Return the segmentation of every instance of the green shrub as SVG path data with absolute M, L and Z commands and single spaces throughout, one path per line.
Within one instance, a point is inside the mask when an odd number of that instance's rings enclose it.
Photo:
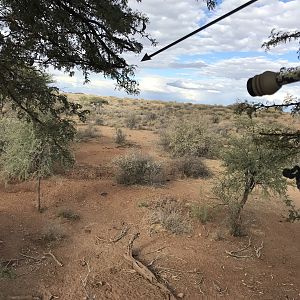
M 204 224 L 211 219 L 211 216 L 209 208 L 207 205 L 200 205 L 202 206 L 196 205 L 192 205 L 191 208 L 191 215 L 195 218 L 199 220 L 200 220 L 200 222 Z
M 121 130 L 123 129 L 117 128 L 116 127 L 115 138 L 115 142 L 120 145 L 124 144 L 126 141 L 126 134 Z
M 178 122 L 175 125 L 171 126 L 161 133 L 161 138 L 160 143 L 166 151 L 170 152 L 174 157 L 191 156 L 204 157 L 209 158 L 213 158 L 217 153 L 218 146 L 218 142 L 216 134 L 212 135 L 209 131 L 207 126 L 204 122 L 188 121 Z
M 210 176 L 211 174 L 209 170 L 201 158 L 193 156 L 185 156 L 183 157 L 178 159 L 175 163 L 175 167 L 181 175 L 182 176 L 184 176 L 194 178 L 206 178 Z
M 136 184 L 149 184 L 149 185 L 161 183 L 163 182 L 163 177 L 162 166 L 158 163 L 154 162 L 152 158 L 139 152 L 133 152 L 131 153 L 117 158 L 114 162 L 117 167 L 117 171 L 116 178 L 118 183 L 129 185 Z

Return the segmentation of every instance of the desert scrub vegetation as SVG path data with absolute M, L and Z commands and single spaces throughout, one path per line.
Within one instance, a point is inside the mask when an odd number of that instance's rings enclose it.
M 149 156 L 140 152 L 131 152 L 114 160 L 113 162 L 116 167 L 116 178 L 117 182 L 122 184 L 129 185 L 138 184 L 149 185 L 162 184 L 164 181 L 164 172 L 161 164 L 155 161 Z
M 160 134 L 160 143 L 166 151 L 168 151 L 174 157 L 193 156 L 200 157 L 213 158 L 217 156 L 218 150 L 218 140 L 217 135 L 209 131 L 207 123 L 202 121 L 185 121 L 181 122 L 177 122 L 173 124 L 164 130 Z
M 41 179 L 52 175 L 59 172 L 64 171 L 72 167 L 74 163 L 74 159 L 70 144 L 74 137 L 75 129 L 70 122 L 59 122 L 51 117 L 44 117 L 44 123 L 41 127 L 34 123 L 23 121 L 17 118 L 11 117 L 0 118 L 0 175 L 6 181 L 23 181 L 36 179 L 37 183 L 37 208 L 41 213 Z
M 211 211 L 211 208 L 206 204 L 199 205 L 197 204 L 193 204 L 190 209 L 191 211 L 191 216 L 195 218 L 201 222 L 203 225 L 212 219 Z
M 43 227 L 40 237 L 38 240 L 43 244 L 56 244 L 64 240 L 66 237 L 65 231 L 63 229 L 60 225 L 53 223 L 49 223 Z
M 174 161 L 173 166 L 174 170 L 178 175 L 179 173 L 182 178 L 186 177 L 191 178 L 208 178 L 212 175 L 202 158 L 194 156 L 185 156 L 179 158 Z
M 0 262 L 0 279 L 13 279 L 17 277 L 17 275 L 14 270 L 12 266 L 12 262 L 9 261 L 8 264 L 6 261 L 4 266 Z
M 139 119 L 135 113 L 131 113 L 125 118 L 124 123 L 125 121 L 125 126 L 130 129 L 136 129 L 138 125 Z
M 115 138 L 114 136 L 115 143 L 117 143 L 119 145 L 124 145 L 126 142 L 126 135 L 122 130 L 121 128 L 116 128 L 115 131 Z
M 92 124 L 87 124 L 89 125 L 84 126 L 84 128 L 82 128 L 78 129 L 76 134 L 75 139 L 80 142 L 81 141 L 86 141 L 93 138 L 100 137 L 100 134 L 96 127 Z
M 189 214 L 186 208 L 183 203 L 182 203 L 176 199 L 168 197 L 164 197 L 166 198 L 161 198 L 154 202 L 151 208 L 150 207 L 151 211 L 149 217 L 149 221 L 151 225 L 156 224 L 160 225 L 167 230 L 173 232 L 171 233 L 177 234 L 190 233 L 192 229 L 191 223 L 189 219 Z
M 254 189 L 261 193 L 262 196 L 269 197 L 275 195 L 283 199 L 287 198 L 287 184 L 286 180 L 282 175 L 282 171 L 288 164 L 293 165 L 297 160 L 297 156 L 293 147 L 290 147 L 286 141 L 279 142 L 271 137 L 267 138 L 259 133 L 263 131 L 274 132 L 274 129 L 264 127 L 260 124 L 256 124 L 253 120 L 244 120 L 239 124 L 241 129 L 239 135 L 232 136 L 228 141 L 228 146 L 223 150 L 222 157 L 224 170 L 223 175 L 215 187 L 215 193 L 220 200 L 227 204 L 229 222 L 231 233 L 235 236 L 240 236 L 243 232 L 241 214 L 244 207 Z
M 58 214 L 58 218 L 59 217 L 66 219 L 70 221 L 76 221 L 80 220 L 80 218 L 79 214 L 76 213 L 70 209 L 65 209 L 61 210 Z

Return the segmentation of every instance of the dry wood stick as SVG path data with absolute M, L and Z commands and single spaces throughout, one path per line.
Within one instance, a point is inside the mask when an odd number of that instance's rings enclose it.
M 63 265 L 55 256 L 51 251 L 48 252 L 43 254 L 46 256 L 47 255 L 51 256 L 56 263 L 61 267 L 63 267 Z
M 251 237 L 249 237 L 248 244 L 244 247 L 240 249 L 233 251 L 229 251 L 225 250 L 225 253 L 233 257 L 240 258 L 249 258 L 253 255 L 239 255 L 238 253 L 242 252 L 246 250 L 251 247 Z
M 121 234 L 119 234 L 112 239 L 109 240 L 110 243 L 115 243 L 122 239 L 127 233 L 130 227 L 129 226 L 125 226 L 127 227 L 124 227 L 120 233 Z
M 264 242 L 262 240 L 261 244 L 262 245 L 256 248 L 254 245 L 254 248 L 257 258 L 260 258 L 261 256 L 261 250 L 262 250 L 264 246 Z
M 125 254 L 124 255 L 125 259 L 130 262 L 134 270 L 149 281 L 152 284 L 160 288 L 162 292 L 166 294 L 168 299 L 171 300 L 176 300 L 176 298 L 173 294 L 168 287 L 159 282 L 155 275 L 144 265 L 139 261 L 134 258 L 132 253 L 133 247 L 133 242 L 139 237 L 139 233 L 135 233 L 137 234 L 134 234 L 129 242 L 128 247 L 127 253 Z

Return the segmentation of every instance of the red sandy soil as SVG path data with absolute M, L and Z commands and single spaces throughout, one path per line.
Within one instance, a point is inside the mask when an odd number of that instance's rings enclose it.
M 143 207 L 141 203 L 154 201 L 164 196 L 174 196 L 186 206 L 193 202 L 204 203 L 211 197 L 210 189 L 213 180 L 171 180 L 164 187 L 124 186 L 116 183 L 113 177 L 114 173 L 111 163 L 112 159 L 133 149 L 139 149 L 161 160 L 166 160 L 167 156 L 157 146 L 158 135 L 149 131 L 127 131 L 128 140 L 132 143 L 131 147 L 117 147 L 113 140 L 114 128 L 101 127 L 101 137 L 79 144 L 76 150 L 77 165 L 73 171 L 66 175 L 56 176 L 42 182 L 42 204 L 45 209 L 43 213 L 38 213 L 34 207 L 35 193 L 35 182 L 30 182 L 0 186 L 0 259 L 2 267 L 9 266 L 10 279 L 5 272 L 0 273 L 0 299 L 58 299 L 65 300 L 90 299 L 166 299 L 166 295 L 136 272 L 124 258 L 129 240 L 133 233 L 139 232 L 140 236 L 134 243 L 134 257 L 146 265 L 152 262 L 149 268 L 167 282 L 174 295 L 186 299 L 300 299 L 300 223 L 293 224 L 283 221 L 284 205 L 276 199 L 266 200 L 254 195 L 247 204 L 243 214 L 248 236 L 237 238 L 231 236 L 226 232 L 225 216 L 222 205 L 218 210 L 212 221 L 204 225 L 193 219 L 193 230 L 191 234 L 175 235 L 158 226 L 151 229 L 147 217 L 150 213 L 149 208 Z M 50 230 L 54 230 L 66 235 L 61 241 L 47 242 L 40 238 Z M 80 220 L 70 221 L 57 216 L 62 209 L 70 209 L 80 215 Z M 237 254 L 248 256 L 245 258 L 235 258 L 224 252 L 240 249 L 247 245 L 251 235 L 251 248 Z M 120 233 L 124 226 L 130 227 L 127 235 L 115 243 L 108 242 Z M 207 161 L 210 167 L 217 177 L 219 163 L 215 161 Z M 291 196 L 300 207 L 300 191 L 291 190 Z M 51 256 L 43 254 L 51 251 L 64 266 L 60 266 Z M 262 241 L 261 258 L 257 257 L 254 248 L 261 246 Z

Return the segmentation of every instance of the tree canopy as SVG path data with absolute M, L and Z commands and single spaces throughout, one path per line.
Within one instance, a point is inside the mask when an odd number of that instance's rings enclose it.
M 51 0 L 47 1 L 41 0 L 24 0 L 20 1 L 10 0 L 0 0 L 0 56 L 1 64 L 11 64 L 17 61 L 29 65 L 37 64 L 41 67 L 51 66 L 68 71 L 72 74 L 72 70 L 77 66 L 81 69 L 87 81 L 89 72 L 102 73 L 107 77 L 114 79 L 120 87 L 131 93 L 135 92 L 137 88 L 136 81 L 132 79 L 134 67 L 129 65 L 121 55 L 126 52 L 139 53 L 142 49 L 142 45 L 136 38 L 140 36 L 147 38 L 154 42 L 145 32 L 148 19 L 145 15 L 130 8 L 126 0 L 105 0 L 101 1 L 93 0 Z

